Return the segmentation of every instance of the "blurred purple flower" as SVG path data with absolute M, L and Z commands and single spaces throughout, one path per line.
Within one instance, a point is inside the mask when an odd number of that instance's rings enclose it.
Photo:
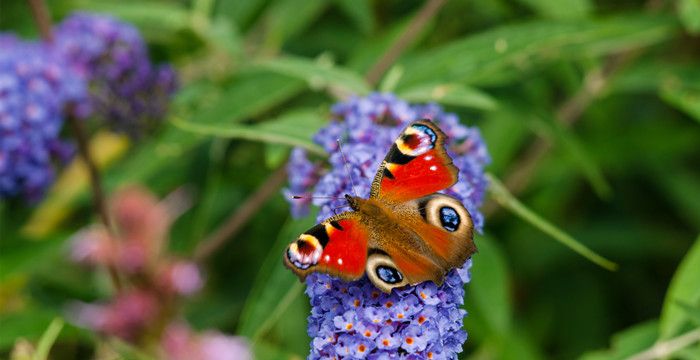
M 55 51 L 70 62 L 72 70 L 89 84 L 89 99 L 76 104 L 74 114 L 81 117 L 95 116 L 106 121 L 114 129 L 136 136 L 154 127 L 165 115 L 170 97 L 177 85 L 174 70 L 169 65 L 155 66 L 150 62 L 146 45 L 139 32 L 134 26 L 106 15 L 77 12 L 68 17 L 55 28 Z
M 312 338 L 310 359 L 341 357 L 376 359 L 408 358 L 435 359 L 455 359 L 467 337 L 462 325 L 466 312 L 459 307 L 463 304 L 464 283 L 469 282 L 470 258 L 463 267 L 450 271 L 441 287 L 429 282 L 396 290 L 387 295 L 376 289 L 366 277 L 354 282 L 346 282 L 328 275 L 315 273 L 307 277 L 307 292 L 312 306 L 308 330 Z M 434 120 L 446 134 L 448 151 L 459 171 L 459 182 L 444 192 L 460 199 L 472 216 L 475 228 L 481 232 L 484 217 L 479 211 L 487 184 L 483 167 L 491 160 L 478 130 L 462 125 L 455 114 L 445 112 L 437 105 L 411 105 L 390 94 L 376 94 L 354 99 L 334 105 L 332 112 L 335 120 L 318 132 L 313 139 L 329 153 L 330 169 L 296 171 L 308 168 L 309 160 L 303 153 L 294 153 L 290 161 L 290 187 L 287 192 L 299 191 L 321 197 L 312 202 L 321 208 L 316 220 L 320 221 L 333 215 L 333 208 L 345 205 L 345 201 L 330 200 L 325 197 L 340 197 L 353 192 L 342 157 L 337 148 L 336 139 L 340 138 L 358 194 L 364 197 L 369 196 L 371 182 L 379 165 L 397 136 L 409 122 L 425 118 Z M 306 204 L 291 200 L 294 215 L 304 212 Z
M 47 187 L 54 181 L 54 161 L 59 160 L 65 162 L 73 156 L 72 146 L 59 140 L 59 134 L 63 125 L 63 109 L 69 101 L 80 101 L 85 91 L 84 84 L 67 71 L 67 66 L 60 59 L 53 56 L 48 48 L 36 42 L 24 42 L 10 35 L 0 33 L 0 199 L 10 197 L 21 196 L 31 201 L 37 201 L 43 196 Z

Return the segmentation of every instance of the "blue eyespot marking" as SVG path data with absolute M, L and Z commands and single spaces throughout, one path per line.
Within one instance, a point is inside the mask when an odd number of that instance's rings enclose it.
M 452 233 L 458 229 L 460 223 L 460 219 L 459 215 L 455 209 L 451 207 L 441 207 L 440 210 L 440 220 L 443 227 L 444 228 Z
M 402 274 L 394 268 L 386 266 L 378 266 L 376 269 L 376 273 L 379 278 L 383 281 L 387 283 L 392 284 L 400 283 L 403 279 Z
M 425 125 L 419 124 L 413 124 L 412 127 L 429 136 L 431 141 L 431 144 L 435 144 L 437 137 L 436 133 L 429 127 Z

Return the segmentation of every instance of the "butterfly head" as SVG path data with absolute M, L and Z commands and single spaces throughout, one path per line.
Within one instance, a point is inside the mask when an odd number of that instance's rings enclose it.
M 348 204 L 352 209 L 356 211 L 359 209 L 360 205 L 360 200 L 362 200 L 361 198 L 352 196 L 353 195 L 345 194 L 345 199 L 347 200 Z

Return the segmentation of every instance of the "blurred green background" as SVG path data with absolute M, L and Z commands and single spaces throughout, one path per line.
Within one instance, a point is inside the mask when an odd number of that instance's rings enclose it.
M 470 333 L 462 359 L 621 359 L 690 333 L 692 340 L 670 357 L 700 360 L 697 330 L 700 320 L 700 1 L 487 0 L 437 1 L 433 17 L 423 1 L 321 0 L 283 0 L 103 1 L 57 0 L 48 2 L 56 22 L 77 9 L 109 13 L 137 25 L 147 39 L 153 60 L 173 62 L 182 80 L 168 120 L 155 136 L 128 143 L 104 134 L 94 136 L 97 158 L 103 157 L 104 181 L 109 192 L 126 184 L 143 183 L 162 197 L 181 187 L 193 195 L 193 207 L 177 220 L 171 233 L 170 249 L 183 256 L 200 254 L 208 277 L 204 290 L 184 304 L 183 315 L 197 328 L 214 328 L 254 339 L 258 359 L 304 359 L 307 353 L 306 318 L 309 304 L 292 273 L 283 269 L 279 255 L 291 238 L 311 224 L 314 218 L 294 220 L 279 189 L 283 186 L 283 167 L 291 145 L 310 146 L 311 135 L 326 122 L 330 105 L 350 94 L 387 91 L 414 102 L 435 101 L 481 129 L 493 160 L 488 170 L 519 199 L 525 210 L 497 189 L 483 209 L 487 215 L 485 230 L 476 240 L 480 251 L 474 258 L 473 279 L 467 290 L 465 329 Z M 89 301 L 108 297 L 111 291 L 106 274 L 85 272 L 66 260 L 66 243 L 71 235 L 94 220 L 85 174 L 65 172 L 45 201 L 32 207 L 15 201 L 0 205 L 0 355 L 6 358 L 19 337 L 37 341 L 55 316 L 63 316 L 65 303 L 74 298 Z M 69 324 L 61 332 L 51 353 L 55 359 L 88 357 L 103 339 Z M 1 0 L 0 28 L 27 37 L 39 37 L 25 1 Z M 207 257 L 197 245 L 240 209 L 250 216 L 241 228 L 225 234 L 223 246 Z M 616 271 L 607 271 L 554 240 L 570 237 L 620 266 Z M 408 38 L 405 49 L 395 50 L 401 38 Z

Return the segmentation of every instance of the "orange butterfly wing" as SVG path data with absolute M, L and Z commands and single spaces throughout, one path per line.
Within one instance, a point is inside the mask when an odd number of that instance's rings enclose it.
M 370 197 L 375 197 L 391 202 L 402 202 L 419 198 L 447 188 L 457 182 L 458 176 L 458 170 L 453 164 L 445 149 L 445 134 L 434 124 L 428 120 L 420 120 L 408 125 L 394 143 L 381 165 L 372 183 L 372 189 Z

